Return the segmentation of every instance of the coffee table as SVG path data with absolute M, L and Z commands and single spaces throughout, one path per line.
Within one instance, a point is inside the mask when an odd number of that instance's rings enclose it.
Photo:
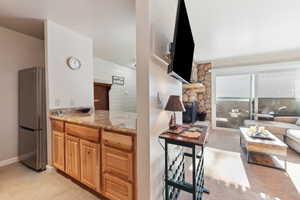
M 272 139 L 273 140 L 260 139 L 251 137 L 250 134 L 249 128 L 241 127 L 240 130 L 240 143 L 241 147 L 246 153 L 247 161 L 248 163 L 260 165 L 273 168 L 281 169 L 285 171 L 286 171 L 287 156 L 287 152 L 288 146 L 275 136 L 268 131 L 269 134 Z M 283 161 L 279 160 L 280 157 Z

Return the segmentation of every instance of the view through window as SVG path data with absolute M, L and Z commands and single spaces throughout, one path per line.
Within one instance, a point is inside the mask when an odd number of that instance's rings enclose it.
M 290 69 L 288 70 L 270 71 L 249 73 L 234 75 L 217 75 L 215 84 L 216 88 L 216 94 L 215 98 L 216 106 L 216 116 L 215 121 L 217 127 L 230 128 L 238 129 L 240 127 L 244 125 L 244 120 L 249 119 L 268 120 L 272 120 L 272 117 L 281 116 L 300 116 L 300 69 Z M 271 117 L 263 117 L 257 114 L 264 114 Z
M 244 75 L 216 76 L 216 126 L 219 127 L 232 128 L 236 128 L 240 127 L 245 119 L 250 119 L 251 101 L 251 74 L 242 74 Z

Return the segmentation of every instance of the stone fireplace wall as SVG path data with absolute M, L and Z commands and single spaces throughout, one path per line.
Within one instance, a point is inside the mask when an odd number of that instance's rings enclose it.
M 207 63 L 205 64 L 198 64 L 193 66 L 193 70 L 192 81 L 195 82 L 199 82 L 203 84 L 204 88 L 183 88 L 183 101 L 186 102 L 191 102 L 196 101 L 198 104 L 198 112 L 206 112 L 207 114 L 206 120 L 212 121 L 211 120 L 211 73 L 210 71 L 212 67 L 211 63 Z

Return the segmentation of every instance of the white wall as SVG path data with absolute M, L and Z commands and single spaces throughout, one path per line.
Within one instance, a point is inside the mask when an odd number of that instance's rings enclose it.
M 44 41 L 7 29 L 0 27 L 0 86 L 1 98 L 0 108 L 1 112 L 0 119 L 1 128 L 0 133 L 0 165 L 1 161 L 13 158 L 17 156 L 18 146 L 18 70 L 25 68 L 36 66 L 44 66 Z
M 167 70 L 166 66 L 161 65 L 157 63 L 150 62 L 150 166 L 151 188 L 151 199 L 154 200 L 158 199 L 162 199 L 163 192 L 164 186 L 164 181 L 163 177 L 164 173 L 164 150 L 160 145 L 158 141 L 158 137 L 160 133 L 167 129 L 171 114 L 172 113 L 164 110 L 166 104 L 170 95 L 182 95 L 182 90 L 181 83 L 167 75 Z M 181 114 L 177 113 L 177 122 L 178 124 L 182 123 L 182 119 Z
M 137 116 L 138 114 L 137 123 L 137 183 L 138 187 L 137 194 L 137 199 L 142 200 L 150 200 L 150 125 L 149 120 L 150 118 L 149 113 L 150 109 L 149 84 L 149 58 L 151 54 L 150 25 L 150 9 L 149 5 L 151 0 L 145 0 L 143 1 L 136 1 L 136 44 L 137 42 L 136 51 L 136 55 L 137 93 Z
M 112 84 L 112 76 L 120 76 L 125 77 L 125 86 L 116 85 L 116 84 L 112 85 L 109 95 L 110 101 L 110 110 L 113 111 L 136 112 L 136 69 L 119 65 L 99 58 L 94 58 L 94 78 L 95 82 L 106 83 Z
M 163 130 L 167 129 L 171 113 L 163 110 L 168 100 L 169 95 L 182 95 L 182 86 L 180 82 L 173 78 L 167 75 L 167 66 L 152 58 L 150 61 L 150 125 L 150 161 L 151 193 L 151 200 L 163 199 L 164 181 L 163 177 L 164 173 L 164 151 L 158 142 L 158 136 Z M 152 53 L 161 58 L 165 56 L 169 42 L 173 41 L 174 28 L 178 1 L 168 0 L 164 1 L 152 1 L 151 6 L 151 23 L 152 25 L 151 30 L 152 36 L 151 40 L 152 46 Z M 181 123 L 181 114 L 178 114 L 176 122 Z M 160 104 L 157 97 L 158 93 L 160 98 L 161 103 Z
M 57 24 L 49 20 L 46 20 L 45 25 L 46 56 L 46 64 L 48 75 L 48 83 L 49 109 L 87 106 L 89 107 L 93 106 L 93 41 L 88 37 L 79 34 L 63 26 Z M 71 70 L 66 63 L 66 59 L 72 55 L 80 60 L 82 64 L 81 68 L 77 70 Z
M 144 173 L 144 176 L 138 180 L 139 190 L 141 190 L 138 198 L 146 200 L 151 199 L 155 200 L 159 199 L 163 199 L 164 182 L 163 178 L 164 170 L 164 151 L 158 143 L 158 137 L 161 132 L 167 128 L 171 113 L 163 110 L 168 99 L 169 95 L 182 95 L 181 83 L 167 75 L 167 66 L 158 59 L 154 59 L 157 57 L 163 58 L 167 49 L 168 45 L 173 39 L 173 35 L 177 5 L 177 1 L 167 0 L 165 1 L 145 1 L 141 2 L 137 1 L 137 80 L 138 114 L 139 118 L 138 123 L 138 174 Z M 178 114 L 178 123 L 180 123 L 180 116 Z

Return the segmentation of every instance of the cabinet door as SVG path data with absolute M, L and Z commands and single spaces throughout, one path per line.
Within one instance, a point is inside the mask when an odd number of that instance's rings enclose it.
M 52 138 L 52 154 L 53 166 L 63 171 L 65 171 L 65 136 L 63 132 L 53 131 Z
M 130 152 L 128 152 L 120 150 L 103 145 L 102 148 L 102 159 L 103 167 L 102 169 L 104 173 L 107 172 L 119 177 L 127 181 L 133 181 L 133 154 Z
M 80 139 L 78 138 L 67 135 L 66 138 L 66 173 L 78 180 L 80 180 Z
M 95 190 L 99 190 L 99 183 L 100 179 L 99 172 L 100 172 L 99 165 L 99 149 L 98 144 L 93 143 L 85 140 L 80 140 L 81 163 L 81 182 L 91 188 Z
M 121 179 L 109 174 L 106 173 L 102 176 L 104 176 L 103 189 L 104 195 L 111 200 L 133 200 L 133 189 L 132 184 L 129 183 Z

